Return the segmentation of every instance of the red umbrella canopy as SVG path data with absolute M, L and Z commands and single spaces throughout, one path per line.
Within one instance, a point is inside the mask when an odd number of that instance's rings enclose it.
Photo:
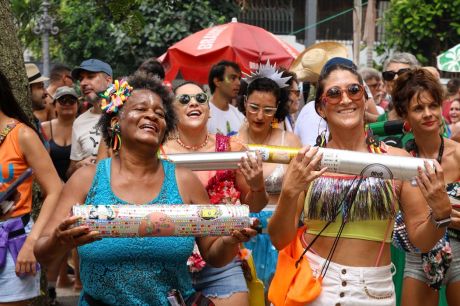
M 166 53 L 160 58 L 166 70 L 166 81 L 172 81 L 180 71 L 184 79 L 196 82 L 202 84 L 208 84 L 208 75 L 212 65 L 222 60 L 229 60 L 238 63 L 243 72 L 249 73 L 252 70 L 257 69 L 259 63 L 264 63 L 269 60 L 279 66 L 289 67 L 292 61 L 296 58 L 299 53 L 298 51 L 281 40 L 271 33 L 262 28 L 234 21 L 229 23 L 220 25 L 202 30 L 187 37 L 170 47 Z

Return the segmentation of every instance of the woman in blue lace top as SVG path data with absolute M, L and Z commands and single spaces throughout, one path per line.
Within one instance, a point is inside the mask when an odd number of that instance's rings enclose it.
M 192 203 L 209 203 L 209 198 L 197 177 L 187 169 L 175 167 L 172 163 L 160 160 L 156 153 L 168 134 L 175 127 L 176 117 L 172 107 L 173 95 L 159 81 L 141 73 L 136 73 L 128 79 L 128 83 L 121 82 L 116 92 L 105 91 L 106 103 L 102 102 L 103 113 L 100 124 L 105 141 L 118 153 L 112 158 L 100 161 L 98 165 L 82 168 L 70 178 L 61 195 L 59 207 L 39 241 L 35 251 L 40 261 L 45 264 L 60 256 L 74 246 L 79 246 L 83 288 L 79 305 L 92 305 L 104 303 L 104 305 L 168 305 L 167 295 L 170 290 L 177 289 L 186 300 L 194 294 L 186 262 L 192 252 L 195 239 L 191 237 L 153 237 L 117 239 L 113 238 L 99 239 L 98 233 L 85 226 L 68 228 L 77 221 L 76 217 L 65 217 L 74 203 L 97 204 L 137 204 L 152 205 L 158 203 L 165 204 Z M 228 264 L 238 252 L 238 244 L 256 234 L 250 228 L 234 232 L 228 237 L 205 237 L 196 239 L 200 252 L 207 262 L 217 267 Z

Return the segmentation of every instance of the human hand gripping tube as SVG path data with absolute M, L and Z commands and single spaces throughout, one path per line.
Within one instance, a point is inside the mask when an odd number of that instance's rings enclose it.
M 327 167 L 329 172 L 380 178 L 385 179 L 396 179 L 413 181 L 418 174 L 418 167 L 425 168 L 424 161 L 428 161 L 431 167 L 434 167 L 434 160 L 411 157 L 398 156 L 382 154 L 378 154 L 326 148 L 319 148 L 318 152 L 323 154 L 320 167 Z M 298 154 L 299 148 L 275 146 L 255 145 L 249 144 L 249 149 L 253 151 L 259 151 L 264 162 L 281 163 L 287 163 Z
M 191 205 L 179 204 L 131 205 L 73 205 L 72 214 L 81 218 L 74 226 L 88 225 L 93 231 L 98 231 L 101 237 L 150 237 L 173 236 L 228 236 L 235 230 L 241 230 L 249 227 L 256 221 L 249 217 L 249 207 L 245 205 Z

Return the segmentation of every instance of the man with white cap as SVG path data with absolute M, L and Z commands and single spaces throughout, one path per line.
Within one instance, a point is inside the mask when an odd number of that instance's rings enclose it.
M 95 163 L 101 136 L 100 132 L 96 127 L 101 115 L 100 98 L 97 93 L 103 92 L 112 82 L 112 69 L 110 65 L 98 59 L 89 59 L 82 62 L 79 67 L 72 70 L 72 79 L 80 81 L 80 87 L 83 98 L 93 106 L 90 109 L 78 117 L 74 122 L 72 133 L 72 144 L 70 157 L 71 161 L 69 168 L 67 172 L 68 177 L 79 168 L 83 166 Z

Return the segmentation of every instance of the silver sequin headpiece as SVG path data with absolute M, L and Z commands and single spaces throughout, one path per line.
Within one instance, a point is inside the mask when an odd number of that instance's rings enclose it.
M 257 79 L 262 78 L 268 78 L 274 81 L 278 86 L 280 88 L 288 87 L 290 85 L 286 82 L 288 82 L 291 77 L 291 76 L 286 77 L 282 77 L 282 71 L 277 70 L 275 65 L 271 65 L 269 61 L 269 60 L 264 64 L 260 64 L 258 70 L 249 74 L 243 73 L 247 76 L 244 80 L 247 82 L 248 86 L 250 84 Z

